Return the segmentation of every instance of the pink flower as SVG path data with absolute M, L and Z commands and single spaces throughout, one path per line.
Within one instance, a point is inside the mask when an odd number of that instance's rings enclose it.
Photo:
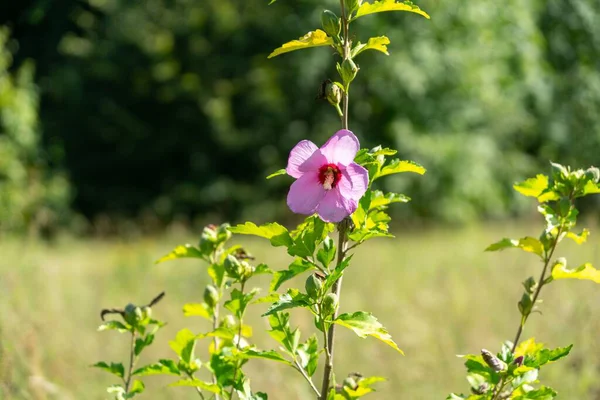
M 290 153 L 286 170 L 287 174 L 297 179 L 291 186 L 287 199 L 287 204 L 294 213 L 309 215 L 316 213 L 326 222 L 338 222 L 350 215 L 357 209 L 358 202 L 367 190 L 369 178 L 367 170 L 353 161 L 359 148 L 359 142 L 355 135 L 349 130 L 340 130 L 335 134 L 320 148 L 308 140 L 303 140 L 296 145 Z

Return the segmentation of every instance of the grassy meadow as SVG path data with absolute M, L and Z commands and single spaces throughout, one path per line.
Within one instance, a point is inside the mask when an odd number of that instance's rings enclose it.
M 375 313 L 407 355 L 401 356 L 374 338 L 362 339 L 339 327 L 335 370 L 339 377 L 358 370 L 364 375 L 379 375 L 389 377 L 370 398 L 412 400 L 444 399 L 450 391 L 468 391 L 462 362 L 456 355 L 487 348 L 496 352 L 504 339 L 513 339 L 518 323 L 517 303 L 522 293 L 520 282 L 532 275 L 538 278 L 541 266 L 534 256 L 513 249 L 500 253 L 483 253 L 485 246 L 504 236 L 536 235 L 540 225 L 505 224 L 453 229 L 433 229 L 401 233 L 394 239 L 376 239 L 358 249 L 344 280 L 341 312 L 365 310 Z M 112 332 L 96 332 L 101 308 L 123 306 L 129 302 L 144 304 L 163 289 L 168 295 L 154 310 L 154 316 L 169 323 L 140 361 L 140 365 L 173 355 L 167 343 L 183 326 L 198 332 L 210 330 L 207 320 L 183 317 L 181 310 L 183 303 L 200 301 L 207 278 L 202 262 L 182 260 L 156 265 L 152 262 L 178 244 L 197 241 L 192 234 L 174 233 L 166 236 L 116 240 L 63 238 L 52 244 L 3 238 L 0 242 L 0 399 L 53 399 L 90 400 L 109 399 L 104 389 L 114 381 L 107 373 L 87 367 L 97 361 L 125 361 L 128 337 Z M 576 344 L 568 360 L 543 369 L 544 382 L 559 391 L 559 398 L 571 400 L 600 400 L 600 286 L 582 281 L 558 281 L 542 291 L 542 315 L 533 314 L 522 337 L 533 336 L 552 347 Z M 255 390 L 266 391 L 273 400 L 312 399 L 304 380 L 295 372 L 281 364 L 252 360 L 248 369 Z M 599 234 L 593 230 L 589 242 L 581 246 L 564 243 L 556 255 L 568 257 L 571 265 L 589 261 L 600 265 Z M 267 241 L 239 238 L 260 261 L 275 269 L 285 269 L 290 259 L 281 248 L 270 248 Z M 145 399 L 193 399 L 196 395 L 190 388 L 165 388 L 172 378 L 147 377 Z M 259 317 L 268 305 L 260 303 L 250 310 L 257 346 L 267 349 L 276 348 L 275 343 L 264 331 L 267 323 Z M 294 309 L 291 319 L 303 328 L 303 337 L 314 330 L 309 312 Z M 260 275 L 256 283 L 267 288 L 269 277 Z M 206 342 L 199 342 L 200 358 L 205 357 Z M 291 283 L 303 288 L 304 276 Z

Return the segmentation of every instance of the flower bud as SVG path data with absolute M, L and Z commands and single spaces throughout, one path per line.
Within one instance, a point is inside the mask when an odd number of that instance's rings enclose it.
M 357 74 L 359 69 L 352 59 L 346 59 L 342 62 L 340 70 L 340 74 L 343 80 L 346 85 L 353 81 Z
M 203 229 L 199 243 L 199 247 L 203 254 L 207 254 L 211 253 L 215 249 L 217 241 L 217 227 L 212 224 L 207 226 Z
M 518 308 L 522 316 L 526 317 L 530 314 L 533 308 L 532 294 L 524 293 L 521 299 L 518 304 Z
M 322 312 L 324 316 L 326 316 L 333 315 L 337 310 L 339 304 L 339 300 L 337 295 L 333 293 L 328 293 L 324 298 L 322 304 Z
M 307 279 L 305 283 L 305 289 L 310 298 L 315 299 L 319 298 L 322 288 L 323 284 L 321 280 L 314 274 L 311 274 Z
M 232 234 L 229 230 L 230 225 L 228 223 L 224 223 L 218 227 L 216 232 L 217 236 L 217 241 L 219 244 L 224 242 L 230 239 L 232 235 Z
M 235 257 L 231 255 L 228 255 L 225 260 L 223 265 L 225 270 L 229 276 L 235 278 L 239 279 L 242 273 L 243 269 L 241 265 L 239 260 Z
M 149 306 L 145 306 L 141 308 L 142 312 L 142 318 L 144 321 L 149 320 L 151 319 L 152 315 L 152 310 Z
M 325 92 L 325 96 L 327 100 L 331 105 L 335 106 L 340 104 L 342 100 L 342 89 L 335 83 L 329 83 L 326 87 Z
M 240 264 L 241 267 L 239 279 L 243 281 L 247 280 L 248 279 L 252 276 L 254 272 L 254 268 L 251 264 L 246 261 L 241 261 Z
M 598 183 L 600 180 L 600 170 L 595 167 L 591 167 L 586 170 L 585 175 L 587 179 L 592 181 L 594 183 Z
M 501 360 L 492 354 L 492 353 L 485 349 L 481 349 L 481 354 L 486 364 L 496 372 L 499 372 L 504 371 L 507 369 L 507 365 Z
M 537 284 L 534 278 L 532 277 L 530 277 L 522 283 L 525 289 L 528 294 L 533 294 L 537 288 Z
M 124 311 L 123 317 L 126 322 L 131 325 L 135 325 L 136 323 L 136 310 L 138 307 L 131 303 L 130 303 L 125 306 Z
M 207 285 L 204 292 L 204 300 L 206 303 L 211 309 L 215 307 L 219 300 L 219 295 L 218 291 L 216 287 L 212 285 Z
M 325 10 L 321 16 L 321 20 L 323 29 L 329 36 L 333 37 L 337 37 L 341 30 L 341 22 L 339 18 L 338 18 L 336 14 L 329 10 Z

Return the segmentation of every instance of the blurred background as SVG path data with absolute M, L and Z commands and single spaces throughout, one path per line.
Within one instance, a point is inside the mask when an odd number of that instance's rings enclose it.
M 206 223 L 279 220 L 287 224 L 296 222 L 284 203 L 290 178 L 264 179 L 266 175 L 285 166 L 290 147 L 305 137 L 321 145 L 340 125 L 333 108 L 315 99 L 320 82 L 336 76 L 331 50 L 321 47 L 266 60 L 273 49 L 318 27 L 322 8 L 339 9 L 337 0 L 280 0 L 270 7 L 267 0 L 21 0 L 0 5 L 0 293 L 0 399 L 102 399 L 106 378 L 85 367 L 106 353 L 117 358 L 119 338 L 94 333 L 99 308 L 144 301 L 166 287 L 171 299 L 162 306 L 174 332 L 185 324 L 178 307 L 201 296 L 205 275 L 194 266 L 152 267 L 152 262 L 178 242 L 195 241 L 199 227 Z M 368 53 L 359 58 L 361 73 L 353 85 L 349 124 L 366 148 L 380 144 L 398 149 L 401 158 L 415 160 L 429 169 L 425 177 L 401 175 L 384 179 L 382 189 L 408 194 L 414 201 L 394 208 L 399 239 L 374 245 L 361 256 L 365 267 L 382 273 L 357 272 L 345 307 L 369 307 L 388 327 L 408 356 L 400 359 L 374 344 L 356 355 L 374 371 L 392 378 L 379 398 L 434 399 L 464 387 L 461 362 L 454 355 L 494 346 L 515 333 L 519 281 L 537 270 L 520 256 L 480 254 L 490 241 L 520 233 L 537 234 L 540 224 L 532 222 L 536 206 L 512 191 L 513 182 L 549 169 L 549 160 L 580 167 L 600 164 L 600 6 L 598 0 L 459 1 L 420 0 L 417 4 L 432 16 L 431 21 L 409 13 L 388 13 L 362 18 L 353 27 L 357 40 L 386 34 L 391 40 L 390 56 Z M 600 386 L 592 377 L 600 371 L 599 360 L 584 360 L 600 350 L 590 337 L 598 334 L 598 293 L 590 283 L 568 282 L 553 297 L 563 299 L 530 328 L 553 346 L 576 342 L 574 364 L 556 367 L 555 385 L 569 399 L 600 399 Z M 272 388 L 276 399 L 294 398 L 300 389 L 275 373 L 255 379 Z M 287 259 L 261 242 L 250 243 L 265 262 L 275 258 L 274 270 L 285 268 Z M 370 283 L 368 289 L 397 296 L 382 300 L 368 294 L 360 282 L 393 269 L 398 279 Z M 571 250 L 579 261 L 600 261 L 595 238 L 584 252 Z M 598 199 L 582 204 L 594 229 Z M 173 395 L 168 389 L 146 396 L 157 399 Z M 357 338 L 341 337 L 355 350 Z

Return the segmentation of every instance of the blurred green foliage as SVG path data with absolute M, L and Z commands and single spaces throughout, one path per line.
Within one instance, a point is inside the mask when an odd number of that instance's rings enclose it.
M 74 207 L 89 218 L 102 213 L 118 216 L 156 215 L 164 223 L 174 218 L 217 215 L 234 220 L 252 215 L 257 221 L 287 214 L 284 195 L 290 182 L 285 177 L 267 181 L 263 177 L 286 165 L 289 148 L 306 137 L 320 144 L 340 126 L 336 114 L 324 103 L 315 100 L 319 83 L 335 74 L 328 49 L 312 49 L 267 60 L 267 54 L 283 43 L 320 26 L 320 12 L 325 6 L 336 10 L 337 0 L 288 0 L 267 7 L 267 0 L 148 0 L 141 2 L 110 0 L 73 0 L 55 3 L 44 0 L 29 0 L 2 14 L 20 45 L 16 61 L 33 57 L 39 69 L 35 79 L 42 89 L 41 121 L 45 147 L 58 165 L 65 167 L 76 190 Z M 366 41 L 363 30 L 390 37 L 390 57 L 375 53 L 358 57 L 363 74 L 356 80 L 351 97 L 350 126 L 366 148 L 381 144 L 400 149 L 401 157 L 422 163 L 429 171 L 424 179 L 391 178 L 384 189 L 408 193 L 414 200 L 403 212 L 407 215 L 458 223 L 483 217 L 504 217 L 524 210 L 510 188 L 513 182 L 549 166 L 548 159 L 577 167 L 597 163 L 600 135 L 600 33 L 600 3 L 596 0 L 543 0 L 495 2 L 491 0 L 472 2 L 422 0 L 417 3 L 433 17 L 430 21 L 399 14 L 366 17 L 357 22 L 356 40 Z
M 69 206 L 69 183 L 63 176 L 55 172 L 51 174 L 40 141 L 40 134 L 38 116 L 39 98 L 37 89 L 33 81 L 34 71 L 32 62 L 23 63 L 13 75 L 8 72 L 12 62 L 12 58 L 6 47 L 8 40 L 8 29 L 0 29 L 0 232 L 9 230 L 22 232 L 28 229 L 30 233 L 47 232 L 67 217 Z

